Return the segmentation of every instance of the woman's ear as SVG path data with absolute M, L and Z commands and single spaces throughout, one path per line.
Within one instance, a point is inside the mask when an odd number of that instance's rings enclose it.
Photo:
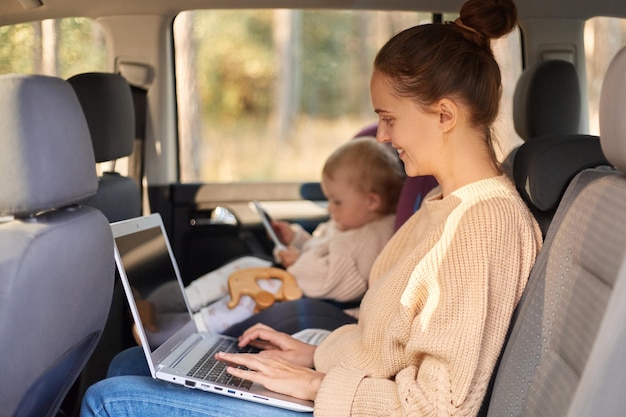
M 440 117 L 439 122 L 443 132 L 447 133 L 457 124 L 459 115 L 459 109 L 456 103 L 449 99 L 445 98 L 440 100 L 437 104 L 437 109 L 439 113 Z

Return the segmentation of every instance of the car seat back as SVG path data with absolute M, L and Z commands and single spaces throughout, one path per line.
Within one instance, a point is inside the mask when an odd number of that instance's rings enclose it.
M 130 86 L 122 76 L 117 74 L 92 72 L 75 75 L 67 80 L 74 89 L 84 111 L 90 131 L 95 157 L 97 163 L 112 162 L 112 169 L 103 173 L 99 178 L 97 193 L 86 202 L 87 205 L 97 208 L 112 222 L 136 217 L 141 215 L 141 197 L 138 185 L 134 179 L 122 175 L 115 170 L 115 161 L 121 158 L 129 156 L 133 151 L 135 136 L 135 112 L 132 93 Z
M 545 136 L 532 139 L 521 145 L 515 156 L 513 175 L 516 188 L 529 207 L 540 226 L 544 238 L 560 201 L 568 185 L 574 176 L 585 169 L 610 165 L 602 151 L 599 138 L 595 136 L 570 134 Z
M 626 81 L 622 78 L 626 67 L 626 48 L 618 54 L 609 67 L 602 89 L 600 112 L 601 143 L 604 154 L 616 171 L 599 168 L 586 170 L 576 176 L 563 197 L 547 234 L 544 246 L 535 264 L 497 371 L 487 416 L 537 416 L 620 415 L 626 407 L 626 396 L 621 394 L 622 386 L 611 386 L 610 381 L 623 380 L 626 373 L 623 315 L 626 247 L 626 123 L 619 111 L 626 92 Z M 608 382 L 592 379 L 603 371 L 609 372 Z M 613 414 L 600 412 L 605 401 Z M 605 354 L 615 361 L 608 363 Z M 601 388 L 590 388 L 597 383 Z
M 33 75 L 2 75 L 0 79 L 0 123 L 3 133 L 0 137 L 0 234 L 0 355 L 3 359 L 0 399 L 3 415 L 26 417 L 55 416 L 65 396 L 98 342 L 107 317 L 112 295 L 114 271 L 113 238 L 107 219 L 98 210 L 77 204 L 96 193 L 97 183 L 94 157 L 88 128 L 78 100 L 68 83 L 58 78 Z
M 132 154 L 135 138 L 135 109 L 130 85 L 120 74 L 92 72 L 75 75 L 68 79 L 80 102 L 90 131 L 96 163 L 112 162 L 111 169 L 102 173 L 98 179 L 98 188 L 96 194 L 83 203 L 98 209 L 112 222 L 138 217 L 142 214 L 140 189 L 134 179 L 120 174 L 115 169 L 115 161 Z M 114 293 L 108 320 L 100 341 L 63 406 L 71 416 L 77 416 L 83 394 L 90 385 L 105 378 L 109 362 L 115 355 L 133 344 L 130 318 L 127 313 L 127 303 L 117 273 L 112 279 L 114 283 Z
M 528 67 L 523 73 L 518 81 L 514 94 L 513 112 L 514 126 L 519 136 L 526 140 L 539 136 L 557 134 L 578 134 L 581 110 L 581 92 L 576 67 L 570 62 L 562 60 L 549 60 L 539 62 Z
M 571 62 L 560 60 L 550 60 L 539 62 L 525 69 L 519 79 L 515 89 L 513 101 L 513 118 L 515 130 L 524 142 L 545 135 L 568 134 L 579 134 L 579 127 L 581 111 L 581 93 L 576 67 Z M 519 147 L 515 147 L 507 156 L 503 162 L 504 171 L 512 177 L 515 155 Z
M 517 84 L 514 96 L 514 108 L 513 112 L 515 129 L 525 142 L 511 152 L 503 164 L 505 170 L 514 180 L 518 191 L 527 203 L 540 226 L 544 237 L 567 185 L 576 174 L 585 169 L 608 164 L 602 153 L 598 137 L 578 134 L 581 109 L 581 93 L 576 67 L 571 62 L 560 60 L 550 60 L 537 63 L 529 67 L 524 71 Z

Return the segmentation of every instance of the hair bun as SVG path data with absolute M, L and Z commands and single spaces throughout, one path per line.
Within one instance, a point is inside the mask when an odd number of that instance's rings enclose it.
M 460 17 L 455 23 L 460 27 L 466 30 L 475 32 L 489 39 L 496 39 L 502 37 L 510 32 L 515 28 L 517 21 L 517 8 L 512 0 L 468 0 L 463 5 L 460 11 Z

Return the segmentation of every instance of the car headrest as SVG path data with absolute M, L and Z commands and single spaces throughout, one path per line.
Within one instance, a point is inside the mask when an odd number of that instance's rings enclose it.
M 39 75 L 19 75 L 11 74 L 0 76 L 0 170 L 0 214 L 19 217 L 66 206 L 88 198 L 97 191 L 97 183 L 94 156 L 87 125 L 80 105 L 70 85 L 62 79 Z
M 376 122 L 371 124 L 364 127 L 360 130 L 354 135 L 354 138 L 365 137 L 372 137 L 376 138 L 378 127 L 378 122 Z
M 576 69 L 572 63 L 561 60 L 550 60 L 540 62 L 527 68 L 522 74 L 517 84 L 514 95 L 513 108 L 514 126 L 520 137 L 525 140 L 542 135 L 563 134 L 574 134 L 578 132 L 581 109 L 581 98 L 580 87 Z
M 515 156 L 514 169 L 514 178 L 518 191 L 525 200 L 541 211 L 555 210 L 570 181 L 576 174 L 585 169 L 602 166 L 610 164 L 603 154 L 598 136 L 582 135 L 553 135 L 534 138 L 521 145 Z
M 92 72 L 80 74 L 69 78 L 68 81 L 74 89 L 85 114 L 91 135 L 96 162 L 103 162 L 110 161 L 130 155 L 133 150 L 135 135 L 135 118 L 133 98 L 130 86 L 122 76 L 117 74 Z
M 624 75 L 626 72 L 626 48 L 624 48 L 614 57 L 609 66 L 603 82 L 600 101 L 599 114 L 599 123 L 602 148 L 610 163 L 623 173 L 626 173 L 626 120 L 623 105 L 626 100 L 626 79 Z

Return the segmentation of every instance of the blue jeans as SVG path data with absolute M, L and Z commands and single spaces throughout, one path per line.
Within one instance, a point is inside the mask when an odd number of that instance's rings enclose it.
M 126 416 L 131 417 L 157 416 L 180 417 L 205 416 L 218 417 L 253 416 L 308 417 L 312 413 L 303 413 L 286 410 L 220 395 L 195 390 L 156 380 L 151 377 L 143 354 L 140 347 L 133 347 L 119 354 L 112 360 L 107 378 L 95 384 L 88 389 L 83 399 L 80 417 Z

